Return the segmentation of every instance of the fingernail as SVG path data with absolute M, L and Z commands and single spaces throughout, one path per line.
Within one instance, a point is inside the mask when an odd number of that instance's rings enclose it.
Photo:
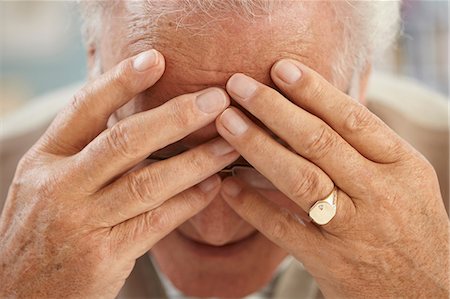
M 211 113 L 216 112 L 220 110 L 224 107 L 226 100 L 224 93 L 216 89 L 211 89 L 203 93 L 196 97 L 196 104 L 199 109 L 203 112 L 207 113 Z
M 227 154 L 234 151 L 235 149 L 227 142 L 224 139 L 220 139 L 211 144 L 211 149 L 212 153 L 218 156 L 226 155 Z
M 236 136 L 240 135 L 246 132 L 248 128 L 248 126 L 242 118 L 232 109 L 227 109 L 222 113 L 221 117 L 221 121 L 225 128 L 232 134 Z
M 276 64 L 274 70 L 281 80 L 288 84 L 291 84 L 299 80 L 302 74 L 300 70 L 297 66 L 290 62 L 286 60 L 282 60 Z
M 201 190 L 202 192 L 207 193 L 214 189 L 218 184 L 218 179 L 216 175 L 210 177 L 198 184 L 198 186 Z
M 251 78 L 250 78 L 245 75 L 241 74 L 234 74 L 229 80 L 227 84 L 227 89 L 231 92 L 235 94 L 243 99 L 246 99 L 252 96 L 256 90 L 257 89 L 257 85 L 255 81 Z
M 138 55 L 134 60 L 133 63 L 133 67 L 136 71 L 141 72 L 148 70 L 148 69 L 157 64 L 158 60 L 158 56 L 155 50 L 148 50 L 150 51 L 143 52 Z
M 232 180 L 227 180 L 222 182 L 222 189 L 225 194 L 231 197 L 235 197 L 241 192 L 241 188 L 239 184 Z

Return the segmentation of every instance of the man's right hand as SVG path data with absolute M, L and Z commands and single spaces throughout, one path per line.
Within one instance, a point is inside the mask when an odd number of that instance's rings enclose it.
M 169 159 L 135 170 L 129 171 L 150 154 L 177 141 L 212 122 L 229 104 L 229 98 L 223 90 L 214 88 L 177 97 L 154 109 L 138 113 L 122 120 L 108 129 L 106 124 L 111 114 L 141 92 L 153 85 L 164 74 L 164 56 L 153 50 L 127 59 L 85 87 L 75 95 L 70 105 L 59 114 L 47 131 L 20 161 L 0 220 L 0 297 L 115 297 L 133 268 L 136 259 L 172 230 L 205 207 L 216 195 L 220 187 L 220 178 L 215 174 L 239 156 L 223 139 L 218 138 Z

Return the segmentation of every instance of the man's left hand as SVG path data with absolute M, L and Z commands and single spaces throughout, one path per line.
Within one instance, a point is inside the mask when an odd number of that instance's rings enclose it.
M 279 143 L 236 108 L 227 108 L 216 121 L 218 131 L 241 155 L 307 214 L 316 201 L 326 197 L 337 186 L 337 213 L 329 223 L 320 226 L 310 221 L 304 221 L 269 200 L 261 193 L 234 177 L 227 178 L 223 183 L 222 195 L 234 210 L 267 237 L 301 261 L 318 283 L 325 296 L 346 298 L 361 297 L 449 298 L 448 253 L 449 222 L 440 193 L 438 180 L 432 166 L 415 150 L 365 107 L 333 86 L 311 69 L 293 60 L 280 60 L 271 70 L 271 78 L 284 95 L 242 74 L 234 74 L 227 83 L 227 92 L 241 105 L 290 146 L 290 150 Z

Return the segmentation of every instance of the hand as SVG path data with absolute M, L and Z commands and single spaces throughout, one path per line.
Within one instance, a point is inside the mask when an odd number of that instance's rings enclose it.
M 162 148 L 211 123 L 230 103 L 225 91 L 215 88 L 177 97 L 154 109 L 130 116 L 107 130 L 106 123 L 111 114 L 139 93 L 150 87 L 161 77 L 165 66 L 163 56 L 155 51 L 150 51 L 126 60 L 79 91 L 69 106 L 59 114 L 45 134 L 21 160 L 14 178 L 0 222 L 0 297 L 41 298 L 79 297 L 84 298 L 115 297 L 133 268 L 136 259 L 172 230 L 206 206 L 219 192 L 220 178 L 215 174 L 239 156 L 223 139 L 219 138 L 166 160 L 135 170 L 129 171 L 151 153 Z
M 241 155 L 306 213 L 316 201 L 324 198 L 337 186 L 337 214 L 328 224 L 321 226 L 304 220 L 269 200 L 261 193 L 235 178 L 229 178 L 222 183 L 222 195 L 234 210 L 266 236 L 299 260 L 316 280 L 325 296 L 335 298 L 378 298 L 382 297 L 403 298 L 449 298 L 448 274 L 449 224 L 434 170 L 424 158 L 363 106 L 335 88 L 312 70 L 293 60 L 283 60 L 272 67 L 271 78 L 284 95 L 242 74 L 234 74 L 227 83 L 227 91 L 235 100 L 290 146 L 295 153 L 278 143 L 236 108 L 226 109 L 216 122 L 218 131 Z

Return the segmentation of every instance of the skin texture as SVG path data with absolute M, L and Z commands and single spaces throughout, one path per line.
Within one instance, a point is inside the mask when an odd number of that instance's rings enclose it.
M 215 86 L 224 88 L 228 79 L 236 72 L 244 72 L 271 86 L 275 86 L 270 77 L 270 68 L 276 60 L 285 57 L 292 57 L 314 67 L 329 80 L 333 80 L 331 66 L 337 58 L 335 36 L 339 34 L 339 27 L 333 22 L 313 22 L 318 19 L 332 18 L 333 14 L 331 8 L 323 4 L 312 4 L 306 8 L 294 5 L 285 5 L 278 8 L 269 21 L 267 17 L 258 19 L 254 25 L 244 21 L 224 22 L 215 22 L 210 34 L 204 35 L 194 35 L 187 29 L 180 28 L 175 30 L 172 19 L 162 19 L 158 31 L 154 34 L 158 37 L 152 46 L 165 54 L 166 68 L 164 75 L 158 83 L 117 112 L 111 124 L 136 112 L 150 109 L 177 95 L 198 90 L 205 87 Z M 198 296 L 214 296 L 237 297 L 246 295 L 261 288 L 271 280 L 278 265 L 286 255 L 286 251 L 257 232 L 255 228 L 244 220 L 217 194 L 214 200 L 203 210 L 161 241 L 152 249 L 152 253 L 159 267 L 180 290 L 189 295 Z M 146 49 L 146 40 L 131 41 L 126 38 L 125 25 L 116 20 L 127 20 L 126 15 L 121 7 L 116 7 L 114 22 L 108 24 L 109 31 L 104 33 L 100 49 L 115 49 L 115 51 L 101 51 L 102 66 L 107 69 L 128 55 Z M 216 127 L 212 124 L 194 133 L 161 153 L 166 156 L 197 145 L 218 135 Z M 216 247 L 234 243 L 258 233 L 256 238 L 242 245 L 245 249 L 233 254 L 225 253 L 229 249 Z M 191 239 L 207 245 L 212 252 L 199 254 L 190 244 Z M 337 82 L 338 87 L 344 90 L 348 89 L 348 82 Z M 286 19 L 286 16 L 298 16 L 298 18 Z M 268 30 L 278 33 L 268 35 Z M 237 272 L 241 278 L 236 281 Z
M 449 294 L 448 283 L 448 221 L 434 170 L 422 156 L 364 107 L 326 82 L 320 75 L 293 59 L 276 63 L 271 72 L 273 80 L 286 96 L 242 74 L 235 75 L 227 82 L 227 91 L 241 105 L 283 138 L 298 154 L 287 151 L 235 108 L 228 108 L 216 121 L 219 133 L 228 141 L 253 165 L 293 201 L 306 211 L 318 200 L 327 196 L 333 188 L 333 182 L 338 188 L 337 215 L 328 223 L 321 226 L 299 221 L 291 214 L 287 214 L 256 191 L 234 178 L 228 178 L 222 184 L 222 195 L 235 211 L 265 235 L 297 258 L 316 279 L 325 297 L 354 298 L 390 297 L 395 298 L 447 298 Z M 291 82 L 285 82 L 280 72 L 282 65 L 301 70 L 301 77 Z M 231 122 L 230 116 L 235 115 L 245 124 L 236 132 L 236 119 Z M 252 93 L 244 96 L 239 92 L 253 86 Z M 268 164 L 269 157 L 279 157 L 276 164 Z M 283 118 L 272 118 L 273 113 L 291 116 Z M 304 170 L 298 176 L 298 169 Z
M 154 45 L 160 52 L 156 65 L 140 73 L 131 66 L 139 45 L 130 43 L 123 34 L 119 6 L 115 21 L 103 35 L 101 49 L 115 49 L 99 52 L 105 74 L 92 80 L 57 118 L 47 132 L 22 160 L 18 168 L 0 223 L 1 249 L 0 297 L 114 297 L 120 289 L 138 257 L 151 249 L 158 264 L 175 285 L 188 295 L 234 297 L 243 296 L 260 288 L 269 281 L 278 264 L 288 252 L 302 262 L 317 281 L 326 296 L 348 298 L 367 297 L 448 298 L 448 222 L 434 171 L 427 161 L 361 105 L 343 93 L 348 87 L 344 81 L 330 85 L 333 58 L 335 26 L 327 22 L 307 22 L 332 15 L 325 5 L 306 11 L 287 6 L 271 19 L 279 35 L 264 35 L 264 22 L 248 26 L 235 23 L 219 34 L 197 38 L 163 26 Z M 297 209 L 306 213 L 315 201 L 326 196 L 336 184 L 338 188 L 338 214 L 329 224 L 319 227 L 308 221 L 300 221 L 272 195 L 268 198 L 235 179 L 227 178 L 221 184 L 216 172 L 235 160 L 240 154 L 278 187 Z M 218 88 L 211 90 L 222 102 L 214 113 L 204 113 L 197 110 L 198 91 L 211 86 L 225 87 L 227 93 Z M 281 64 L 271 65 L 284 56 L 302 72 L 301 78 L 290 84 L 283 83 L 276 71 Z M 181 149 L 187 151 L 162 163 L 136 166 L 144 157 L 174 143 L 160 153 L 173 154 Z M 238 78 L 256 78 L 253 96 L 240 97 L 234 87 Z M 248 127 L 237 134 L 230 132 L 230 116 L 234 111 Z M 288 14 L 303 19 L 303 35 L 290 31 Z M 270 139 L 267 130 L 283 138 L 292 151 Z M 196 185 L 210 176 L 209 184 Z M 252 83 L 245 83 L 240 88 L 247 89 Z
M 130 171 L 132 167 L 151 153 L 180 139 L 211 122 L 229 103 L 229 98 L 222 90 L 215 88 L 175 98 L 157 109 L 134 115 L 107 129 L 106 122 L 112 113 L 139 93 L 155 83 L 164 71 L 164 58 L 159 52 L 149 51 L 144 56 L 153 54 L 156 58 L 150 68 L 138 71 L 133 67 L 136 57 L 129 58 L 80 90 L 69 105 L 60 113 L 44 135 L 20 161 L 2 215 L 0 225 L 1 246 L 0 251 L 1 279 L 0 297 L 41 298 L 77 297 L 84 298 L 115 297 L 133 268 L 136 259 L 147 251 L 170 231 L 205 207 L 219 190 L 219 177 L 214 174 L 239 156 L 223 139 L 218 138 L 168 160 Z M 218 99 L 215 109 L 200 110 L 198 102 L 206 93 Z M 141 126 L 153 126 L 155 132 L 141 130 Z M 173 171 L 178 173 L 178 180 L 172 180 Z

